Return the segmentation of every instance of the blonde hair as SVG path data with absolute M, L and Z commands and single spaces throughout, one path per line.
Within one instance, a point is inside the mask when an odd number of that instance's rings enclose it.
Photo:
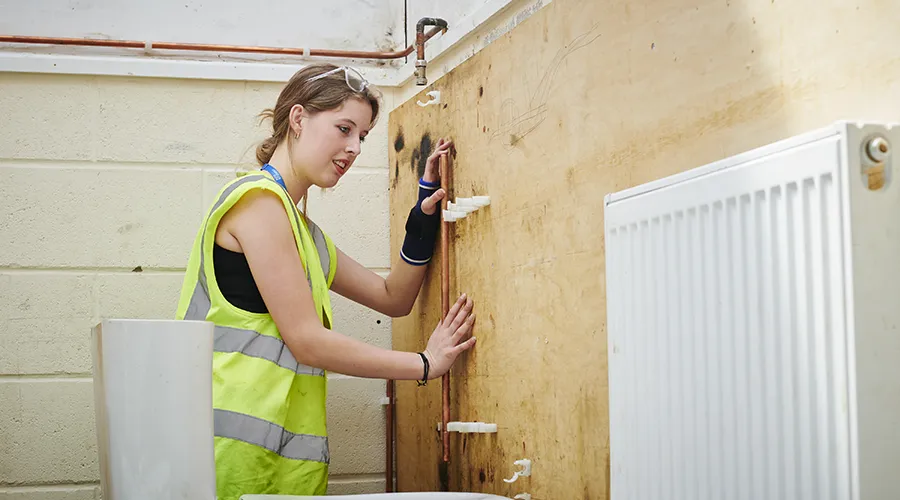
M 314 77 L 337 68 L 338 66 L 326 63 L 316 63 L 297 71 L 282 90 L 274 108 L 265 109 L 259 116 L 263 119 L 272 118 L 272 135 L 261 143 L 256 149 L 256 158 L 260 165 L 268 164 L 278 144 L 290 133 L 289 118 L 291 107 L 300 104 L 310 114 L 336 109 L 343 105 L 348 99 L 357 99 L 369 104 L 372 109 L 372 121 L 374 125 L 379 113 L 380 105 L 377 93 L 367 85 L 362 91 L 356 91 L 347 84 L 348 77 L 356 88 L 362 87 L 354 76 L 348 75 L 341 71 L 310 81 Z

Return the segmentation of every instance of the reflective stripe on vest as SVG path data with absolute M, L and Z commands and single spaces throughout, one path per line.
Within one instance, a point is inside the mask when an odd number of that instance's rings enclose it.
M 274 337 L 260 334 L 254 331 L 227 327 L 215 326 L 214 351 L 224 353 L 238 352 L 247 356 L 265 359 L 294 372 L 303 375 L 324 376 L 324 370 L 300 364 L 296 361 L 293 355 L 282 340 Z
M 317 250 L 325 277 L 326 283 L 330 280 L 331 276 L 330 275 L 331 267 L 330 256 L 324 234 L 314 222 L 307 220 L 307 225 Z
M 307 460 L 325 463 L 329 463 L 330 459 L 326 437 L 291 433 L 279 426 L 255 417 L 225 410 L 214 409 L 214 432 L 215 436 L 228 438 L 243 441 L 266 449 L 286 458 L 298 460 Z

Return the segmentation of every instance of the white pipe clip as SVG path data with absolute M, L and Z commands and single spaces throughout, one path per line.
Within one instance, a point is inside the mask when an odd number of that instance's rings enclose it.
M 433 98 L 428 101 L 424 103 L 418 100 L 417 103 L 420 107 L 427 107 L 425 106 L 440 104 L 441 95 L 441 91 L 430 91 L 425 94 Z
M 474 196 L 472 199 L 476 207 L 482 207 L 490 205 L 490 197 L 488 196 Z
M 471 422 L 448 422 L 447 428 L 448 432 L 471 433 L 497 433 L 497 423 Z
M 458 198 L 454 201 L 448 201 L 447 206 L 447 210 L 442 210 L 443 219 L 448 222 L 454 222 L 465 217 L 465 216 L 478 210 L 483 207 L 490 205 L 490 196 L 474 196 L 472 197 L 462 197 Z
M 464 212 L 468 214 L 475 211 L 479 208 L 473 204 L 469 199 L 463 198 L 458 198 L 456 203 L 452 202 L 448 202 L 448 209 L 452 211 L 454 210 Z
M 476 205 L 473 198 L 458 198 L 457 203 L 461 210 L 464 210 L 468 212 L 472 212 L 476 211 L 480 206 Z
M 522 459 L 514 462 L 514 466 L 515 465 L 522 467 L 522 469 L 515 472 L 512 478 L 508 479 L 502 479 L 507 483 L 512 483 L 516 481 L 521 475 L 526 477 L 531 475 L 531 461 L 528 459 Z
M 442 210 L 443 220 L 447 222 L 454 222 L 460 219 L 465 218 L 468 212 L 456 210 Z

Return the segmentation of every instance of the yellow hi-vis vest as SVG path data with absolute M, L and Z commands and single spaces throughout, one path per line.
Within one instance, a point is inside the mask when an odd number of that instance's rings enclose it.
M 235 307 L 225 299 L 217 284 L 213 264 L 213 248 L 217 226 L 224 215 L 250 189 L 263 189 L 276 193 L 281 199 L 290 219 L 299 254 L 307 277 L 318 316 L 327 329 L 333 325 L 329 291 L 336 269 L 335 247 L 329 238 L 301 214 L 285 189 L 265 171 L 240 177 L 226 184 L 219 193 L 195 239 L 188 263 L 177 312 L 177 319 L 210 321 L 215 324 L 213 364 L 213 394 L 217 500 L 237 500 L 242 494 L 325 495 L 327 487 L 329 455 L 326 425 L 326 375 L 324 370 L 299 364 L 285 344 L 270 314 L 248 312 Z

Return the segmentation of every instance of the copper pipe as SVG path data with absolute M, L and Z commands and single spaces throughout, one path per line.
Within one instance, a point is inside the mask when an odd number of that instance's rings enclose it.
M 430 18 L 426 17 L 419 20 L 416 26 L 416 41 L 417 59 L 424 59 L 424 42 L 431 38 L 431 37 L 435 31 L 445 31 L 449 28 L 445 20 L 438 18 Z M 424 32 L 424 26 L 436 26 L 431 30 L 427 36 Z
M 385 480 L 386 478 L 385 492 L 389 493 L 393 492 L 393 473 L 394 451 L 394 446 L 393 442 L 394 436 L 394 380 L 387 380 L 386 395 L 388 399 L 386 421 L 386 443 L 387 447 L 386 458 L 386 467 Z
M 406 57 L 418 48 L 421 54 L 424 49 L 424 43 L 440 32 L 446 30 L 446 23 L 443 27 L 435 27 L 422 36 L 421 47 L 416 46 L 420 43 L 418 35 L 416 44 L 408 46 L 405 50 L 386 52 L 336 50 L 328 49 L 311 49 L 295 48 L 250 46 L 165 42 L 149 42 L 129 40 L 92 39 L 76 38 L 26 36 L 12 35 L 0 35 L 0 43 L 11 43 L 57 45 L 110 47 L 144 49 L 149 45 L 151 49 L 197 51 L 252 53 L 307 56 L 359 59 L 396 59 Z
M 442 318 L 446 318 L 449 312 L 449 285 L 450 277 L 449 254 L 449 222 L 442 220 L 441 229 L 441 293 Z M 449 454 L 450 449 L 448 426 L 450 415 L 450 376 L 449 371 L 442 376 L 442 424 L 443 462 L 448 464 L 450 459 Z M 448 155 L 443 153 L 440 157 L 440 165 L 441 187 L 444 191 L 444 197 L 442 201 L 442 210 L 447 210 L 447 203 L 450 196 L 449 187 L 449 174 Z
M 416 85 L 427 85 L 426 70 L 427 64 L 424 53 L 424 44 L 427 39 L 424 33 L 424 26 L 436 26 L 439 30 L 447 30 L 447 22 L 439 18 L 430 18 L 426 17 L 419 20 L 416 26 L 416 41 L 417 57 L 415 65 L 415 69 Z

